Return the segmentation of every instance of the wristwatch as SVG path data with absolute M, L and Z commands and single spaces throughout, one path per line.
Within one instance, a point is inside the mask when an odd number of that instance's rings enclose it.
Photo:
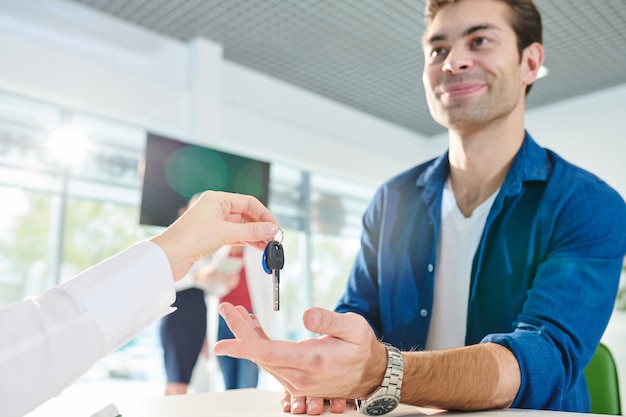
M 388 355 L 388 364 L 383 381 L 379 389 L 367 398 L 363 400 L 356 400 L 357 409 L 360 414 L 371 416 L 377 416 L 386 414 L 394 410 L 400 404 L 400 397 L 404 367 L 402 355 L 398 349 L 386 343 L 383 343 L 387 349 Z

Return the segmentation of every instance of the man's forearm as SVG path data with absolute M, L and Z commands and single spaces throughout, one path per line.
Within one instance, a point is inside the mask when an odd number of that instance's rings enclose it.
M 511 405 L 520 387 L 520 375 L 519 366 L 513 354 L 505 347 L 492 343 L 488 343 L 459 348 L 439 351 L 403 352 L 405 367 L 401 402 L 409 404 L 434 407 L 451 410 L 474 410 L 504 408 Z

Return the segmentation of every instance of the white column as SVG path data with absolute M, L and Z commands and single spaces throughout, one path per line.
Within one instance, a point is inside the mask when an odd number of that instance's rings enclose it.
M 189 64 L 188 87 L 189 94 L 188 131 L 188 139 L 200 145 L 219 147 L 220 137 L 221 99 L 222 46 L 202 38 L 196 38 L 189 43 Z

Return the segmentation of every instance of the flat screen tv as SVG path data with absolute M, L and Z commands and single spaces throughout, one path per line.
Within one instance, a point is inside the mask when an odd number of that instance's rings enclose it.
M 253 195 L 266 205 L 268 200 L 270 163 L 212 149 L 149 133 L 147 137 L 140 214 L 140 224 L 162 226 L 168 226 L 177 218 L 179 209 L 185 206 L 190 198 L 198 192 L 208 190 L 225 191 Z

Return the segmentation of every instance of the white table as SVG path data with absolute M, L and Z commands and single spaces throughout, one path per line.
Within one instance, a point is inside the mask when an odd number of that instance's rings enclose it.
M 194 394 L 134 399 L 127 397 L 121 398 L 113 403 L 123 417 L 275 417 L 296 416 L 289 413 L 282 413 L 280 405 L 281 392 L 255 389 L 243 389 L 220 392 L 210 392 Z M 498 417 L 590 417 L 588 414 L 513 409 L 476 412 L 450 412 L 401 404 L 396 410 L 386 416 L 395 417 L 427 416 Z M 104 406 L 92 404 L 87 397 L 84 401 L 51 401 L 26 417 L 47 417 L 51 416 L 68 417 L 90 417 Z M 332 414 L 328 407 L 322 415 L 335 417 L 346 416 L 362 416 L 354 409 L 349 409 L 343 414 Z
M 122 402 L 116 405 L 121 413 L 122 417 L 219 417 L 227 416 L 238 417 L 264 417 L 295 416 L 289 413 L 282 413 L 280 406 L 280 392 L 252 389 L 226 391 L 163 397 L 141 400 Z M 395 411 L 387 415 L 391 417 L 401 417 L 432 415 L 461 415 L 465 417 L 494 417 L 498 416 L 511 417 L 537 417 L 590 416 L 585 414 L 515 409 L 457 413 L 405 405 L 401 404 Z M 361 416 L 353 408 L 345 412 L 342 416 Z M 341 416 L 332 413 L 327 408 L 323 415 Z

